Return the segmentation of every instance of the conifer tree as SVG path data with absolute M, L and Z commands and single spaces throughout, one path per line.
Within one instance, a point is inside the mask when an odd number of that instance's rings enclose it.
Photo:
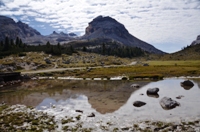
M 15 43 L 17 47 L 19 47 L 19 38 L 17 36 L 16 41 Z
M 7 37 L 6 36 L 5 41 L 4 48 L 3 49 L 4 51 L 8 51 L 10 47 L 9 38 Z

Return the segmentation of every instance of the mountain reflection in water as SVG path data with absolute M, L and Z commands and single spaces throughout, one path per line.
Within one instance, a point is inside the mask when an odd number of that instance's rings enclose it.
M 127 81 L 75 81 L 75 86 L 67 88 L 68 87 L 63 88 L 47 89 L 42 92 L 31 92 L 19 100 L 17 102 L 17 98 L 15 95 L 15 102 L 13 98 L 11 103 L 7 98 L 12 98 L 11 93 L 1 94 L 1 101 L 5 101 L 11 104 L 15 103 L 19 103 L 28 105 L 32 104 L 34 106 L 39 110 L 50 111 L 60 116 L 66 115 L 66 113 L 71 114 L 75 113 L 76 110 L 82 110 L 84 114 L 90 114 L 91 112 L 95 113 L 98 117 L 105 118 L 109 117 L 109 119 L 113 118 L 115 121 L 114 117 L 122 120 L 131 119 L 143 120 L 147 119 L 149 120 L 153 119 L 164 120 L 170 119 L 170 120 L 193 118 L 200 118 L 200 107 L 198 107 L 200 103 L 200 90 L 198 85 L 200 81 L 198 79 L 194 81 L 192 79 L 194 86 L 188 90 L 186 90 L 180 86 L 180 82 L 184 82 L 184 79 L 167 79 L 156 82 L 138 82 L 136 83 L 142 86 L 140 89 L 129 87 L 136 82 Z M 171 110 L 165 110 L 160 106 L 159 101 L 165 96 L 173 99 L 179 102 L 181 105 Z M 159 88 L 158 96 L 154 97 L 149 96 L 145 93 L 148 88 L 155 88 L 155 86 Z M 138 100 L 147 103 L 146 105 L 139 108 L 133 106 L 133 102 Z M 182 97 L 181 99 L 177 99 L 178 95 Z M 52 90 L 55 92 L 48 92 L 48 90 Z
M 51 104 L 56 104 L 56 103 L 61 101 L 65 101 L 72 98 L 74 99 L 78 98 L 79 95 L 84 95 L 87 97 L 88 101 L 92 106 L 95 109 L 99 112 L 103 114 L 107 113 L 111 113 L 115 111 L 125 104 L 132 92 L 133 92 L 139 89 L 137 88 L 130 87 L 133 82 L 127 81 L 95 81 L 91 80 L 85 81 L 73 81 L 63 80 L 65 81 L 53 82 L 53 86 L 48 84 L 50 82 L 46 83 L 45 82 L 46 86 L 41 86 L 47 88 L 43 90 L 30 90 L 30 88 L 24 89 L 23 90 L 23 86 L 10 92 L 3 92 L 0 96 L 0 101 L 4 101 L 8 103 L 9 104 L 23 104 L 36 107 L 37 106 L 43 102 L 47 102 L 46 105 L 49 106 L 51 102 Z M 144 86 L 150 82 L 144 81 L 145 82 L 140 81 L 142 82 L 137 82 L 140 86 Z M 54 83 L 58 83 L 59 85 L 60 86 L 55 85 L 54 87 Z

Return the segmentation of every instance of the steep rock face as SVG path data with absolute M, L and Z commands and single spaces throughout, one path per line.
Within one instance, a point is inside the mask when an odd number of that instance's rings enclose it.
M 191 45 L 193 45 L 200 44 L 200 35 L 198 35 L 195 41 L 193 41 Z
M 114 19 L 110 17 L 108 17 L 98 16 L 97 18 L 93 19 L 93 21 L 89 23 L 89 24 L 85 31 L 85 35 L 81 38 L 86 39 L 104 38 L 108 38 L 119 42 L 127 46 L 138 47 L 144 50 L 153 53 L 161 54 L 165 53 L 157 49 L 153 46 L 143 41 L 142 41 L 135 37 L 131 35 L 128 31 L 124 26 L 124 25 L 118 22 Z
M 21 39 L 25 39 L 27 37 L 31 37 L 39 35 L 42 35 L 39 32 L 32 28 L 27 25 L 28 24 L 23 23 L 20 21 L 16 23 L 13 19 L 3 16 L 0 16 L 0 40 L 4 40 L 4 39 L 6 36 L 10 38 L 15 39 L 16 37 L 20 37 Z

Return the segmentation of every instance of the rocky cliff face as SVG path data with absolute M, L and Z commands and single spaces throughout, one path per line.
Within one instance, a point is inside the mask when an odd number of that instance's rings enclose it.
M 200 35 L 198 35 L 196 39 L 196 40 L 193 41 L 191 45 L 193 45 L 200 44 Z
M 81 38 L 86 39 L 91 39 L 102 38 L 106 38 L 114 40 L 123 44 L 127 46 L 138 47 L 142 49 L 151 53 L 161 54 L 165 53 L 157 49 L 153 46 L 131 35 L 128 31 L 124 26 L 124 25 L 118 22 L 114 19 L 110 17 L 108 17 L 98 16 L 97 18 L 93 19 L 93 21 L 89 23 L 89 24 L 85 31 L 85 35 Z

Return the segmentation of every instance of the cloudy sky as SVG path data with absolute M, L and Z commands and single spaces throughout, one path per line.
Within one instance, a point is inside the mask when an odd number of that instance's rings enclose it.
M 112 17 L 121 23 L 124 24 L 128 31 L 134 36 L 153 45 L 157 48 L 169 53 L 171 53 L 179 50 L 183 47 L 191 44 L 192 41 L 196 39 L 196 36 L 200 34 L 200 0 L 0 0 L 0 15 L 4 15 L 12 18 L 16 21 L 20 20 L 25 23 L 38 30 L 41 34 L 46 35 L 52 33 L 54 30 L 59 32 L 62 31 L 67 32 L 65 33 L 73 32 L 79 35 L 83 35 L 88 24 L 93 19 L 99 15 L 108 16 Z

